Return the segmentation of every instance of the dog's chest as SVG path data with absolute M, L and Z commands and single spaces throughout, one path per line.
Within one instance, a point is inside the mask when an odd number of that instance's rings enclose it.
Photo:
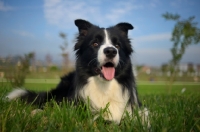
M 89 101 L 92 110 L 93 112 L 97 112 L 101 109 L 104 109 L 107 105 L 108 107 L 108 109 L 111 114 L 112 115 L 105 116 L 104 118 L 108 120 L 112 120 L 117 122 L 120 121 L 123 113 L 127 104 L 129 97 L 129 95 L 127 91 L 123 91 L 122 86 L 114 79 L 110 81 L 105 81 L 97 76 L 96 77 L 92 77 L 88 79 L 88 83 L 81 89 L 79 93 L 80 95 L 85 101 L 87 104 Z

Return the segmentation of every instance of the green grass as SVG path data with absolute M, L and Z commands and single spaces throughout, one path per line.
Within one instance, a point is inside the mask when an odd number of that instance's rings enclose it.
M 38 132 L 49 131 L 51 132 L 58 131 L 110 131 L 116 132 L 121 131 L 133 131 L 137 132 L 148 131 L 147 125 L 143 126 L 139 120 L 139 117 L 135 114 L 136 118 L 132 119 L 127 117 L 122 120 L 120 126 L 112 123 L 107 123 L 100 118 L 94 122 L 91 122 L 92 117 L 93 117 L 87 107 L 82 105 L 76 106 L 66 103 L 68 102 L 63 103 L 59 106 L 53 101 L 45 105 L 44 111 L 33 116 L 31 116 L 31 111 L 37 107 L 28 105 L 27 105 L 19 101 L 8 102 L 4 100 L 6 93 L 12 89 L 8 83 L 0 83 L 0 131 L 2 132 L 11 131 L 15 132 L 30 131 L 40 131 Z M 150 110 L 150 118 L 151 126 L 149 131 L 156 132 L 193 132 L 200 131 L 200 84 L 188 83 L 175 83 L 170 94 L 164 82 L 157 82 L 152 83 L 146 82 L 138 82 L 138 91 L 140 99 L 145 106 Z M 48 90 L 56 86 L 56 83 L 26 83 L 25 86 L 27 89 L 39 91 Z M 186 91 L 182 94 L 181 90 L 186 87 Z
M 186 94 L 199 94 L 200 96 L 200 84 L 198 85 L 189 85 L 191 84 L 187 85 L 189 84 L 175 85 L 175 83 L 172 87 L 171 93 L 169 90 L 167 86 L 165 85 L 159 84 L 149 85 L 145 85 L 141 84 L 139 85 L 138 86 L 138 92 L 140 95 L 155 94 L 179 94 L 183 93 L 181 92 L 184 88 L 185 90 L 184 94 L 183 92 L 184 96 Z

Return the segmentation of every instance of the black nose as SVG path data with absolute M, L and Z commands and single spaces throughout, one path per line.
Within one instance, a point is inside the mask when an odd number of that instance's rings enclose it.
M 118 51 L 114 48 L 112 47 L 108 47 L 104 49 L 104 53 L 106 56 L 106 57 L 110 58 L 114 58 L 116 56 L 117 52 Z

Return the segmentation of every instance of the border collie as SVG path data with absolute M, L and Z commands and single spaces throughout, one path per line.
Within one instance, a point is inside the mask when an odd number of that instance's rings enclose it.
M 128 31 L 133 29 L 132 25 L 128 23 L 118 23 L 117 25 L 107 28 L 102 28 L 91 23 L 85 20 L 77 19 L 74 24 L 78 27 L 79 33 L 77 37 L 77 41 L 74 47 L 74 50 L 76 54 L 76 62 L 75 71 L 74 71 L 63 77 L 62 77 L 60 82 L 55 89 L 48 92 L 44 92 L 36 93 L 35 92 L 21 89 L 17 89 L 8 94 L 7 97 L 10 100 L 17 98 L 24 100 L 29 103 L 36 104 L 42 106 L 46 102 L 52 99 L 58 102 L 62 102 L 64 98 L 68 101 L 78 101 L 80 100 L 89 105 L 92 112 L 96 114 L 103 108 L 107 107 L 109 112 L 103 115 L 104 120 L 112 121 L 119 124 L 123 116 L 124 112 L 128 112 L 130 115 L 133 113 L 133 109 L 141 106 L 137 94 L 136 85 L 131 63 L 130 56 L 133 51 L 130 40 L 128 37 Z M 148 111 L 144 110 L 144 116 L 148 115 Z

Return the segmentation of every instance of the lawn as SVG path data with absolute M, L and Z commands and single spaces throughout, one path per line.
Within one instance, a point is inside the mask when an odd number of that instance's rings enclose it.
M 109 131 L 134 131 L 139 132 L 143 131 L 162 132 L 166 132 L 170 131 L 175 132 L 193 132 L 200 131 L 200 83 L 175 83 L 172 88 L 172 90 L 169 94 L 167 87 L 164 82 L 138 82 L 138 91 L 140 99 L 145 106 L 150 110 L 150 118 L 151 126 L 149 129 L 146 125 L 142 125 L 137 114 L 137 109 L 135 112 L 135 118 L 131 118 L 127 117 L 123 119 L 119 125 L 114 124 L 105 122 L 100 118 L 93 122 L 91 122 L 92 116 L 90 112 L 87 108 L 87 106 L 79 105 L 81 106 L 75 106 L 66 102 L 58 106 L 54 101 L 46 104 L 43 111 L 33 116 L 30 114 L 32 110 L 36 108 L 35 106 L 27 105 L 19 101 L 6 102 L 4 98 L 6 93 L 12 89 L 8 83 L 2 82 L 0 85 L 0 131 L 2 132 L 11 131 L 15 132 L 28 131 L 37 131 L 41 132 L 46 131 Z M 35 82 L 30 82 L 25 84 L 25 88 L 38 91 L 48 90 L 55 87 L 57 83 L 41 82 Z M 185 88 L 185 92 L 180 92 Z

